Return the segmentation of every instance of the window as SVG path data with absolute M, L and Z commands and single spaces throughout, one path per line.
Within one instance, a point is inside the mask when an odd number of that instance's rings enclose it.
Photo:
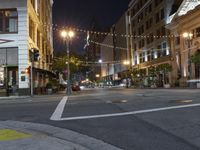
M 165 14 L 164 9 L 165 8 L 161 9 L 161 20 L 165 18 Z
M 165 41 L 162 45 L 162 56 L 166 56 L 167 54 L 167 43 Z
M 143 63 L 143 56 L 141 52 L 139 56 L 140 56 L 140 63 Z
M 134 60 L 135 64 L 136 66 L 138 64 L 137 57 L 138 59 L 136 52 L 134 57 L 135 59 L 134 58 L 135 62 Z
M 32 40 L 35 41 L 34 30 L 34 23 L 30 17 L 29 18 L 29 35 Z
M 163 0 L 155 0 L 155 7 L 157 7 L 161 2 L 162 4 Z
M 151 60 L 154 60 L 155 56 L 154 58 L 154 50 L 152 48 L 151 53 Z
M 179 36 L 175 38 L 175 41 L 176 45 L 180 45 L 180 37 Z
M 18 32 L 18 17 L 17 10 L 15 9 L 12 9 L 8 10 L 0 10 L 0 33 L 14 33 Z
M 161 57 L 162 55 L 162 50 L 161 52 L 162 48 L 161 50 L 161 45 L 158 45 L 157 48 L 157 58 Z
M 152 11 L 152 4 L 150 4 L 148 8 L 148 12 L 151 13 Z
M 144 47 L 145 43 L 144 39 L 143 39 L 139 41 L 139 48 L 140 48 Z
M 40 48 L 41 44 L 40 41 L 41 43 L 40 38 L 40 32 L 41 31 L 37 30 L 37 45 L 40 50 L 41 46 Z
M 134 51 L 138 50 L 137 49 L 137 46 L 135 42 L 134 47 Z
M 167 35 L 166 34 L 166 30 L 164 26 L 161 28 L 162 37 L 163 36 Z
M 147 53 L 147 61 L 151 61 L 151 52 L 149 50 Z
M 151 34 L 147 37 L 147 44 L 149 44 L 153 42 L 154 40 L 153 33 L 149 33 Z
M 196 37 L 200 37 L 200 27 L 199 27 L 197 28 L 196 29 Z
M 145 52 L 141 53 L 140 54 L 140 63 L 146 62 L 145 61 Z
M 149 21 L 149 29 L 151 27 L 153 22 L 153 18 L 150 18 Z
M 132 20 L 132 28 L 135 27 L 135 22 L 136 21 Z
M 146 21 L 146 28 L 148 31 L 149 27 L 149 21 Z
M 159 12 L 157 12 L 155 16 L 156 22 L 156 23 L 159 22 L 160 18 L 159 16 Z

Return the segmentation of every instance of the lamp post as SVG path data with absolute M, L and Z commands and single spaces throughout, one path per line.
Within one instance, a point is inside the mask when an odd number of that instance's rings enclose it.
M 191 33 L 186 32 L 184 33 L 183 34 L 183 38 L 187 40 L 188 44 L 188 71 L 189 75 L 188 76 L 190 81 L 192 78 L 192 67 L 191 52 L 191 45 L 193 34 Z M 189 86 L 191 86 L 190 82 L 189 81 Z
M 130 87 L 129 86 L 129 82 L 130 82 L 128 79 L 128 69 L 126 68 L 127 69 L 126 76 L 126 88 Z M 130 61 L 126 60 L 122 63 L 127 67 L 130 65 Z
M 69 48 L 70 40 L 74 37 L 75 33 L 72 31 L 70 30 L 66 31 L 68 30 L 63 30 L 62 32 L 61 30 L 61 35 L 63 38 L 67 47 L 67 61 L 68 59 L 67 68 L 67 95 L 70 95 L 71 94 L 71 90 L 70 75 L 70 52 Z

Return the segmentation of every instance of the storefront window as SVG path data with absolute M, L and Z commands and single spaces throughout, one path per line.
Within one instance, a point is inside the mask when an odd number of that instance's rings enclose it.
M 4 86 L 4 68 L 2 67 L 0 67 L 0 88 Z
M 16 9 L 13 9 L 9 10 L 0 10 L 0 33 L 14 33 L 18 32 L 18 16 L 17 11 Z

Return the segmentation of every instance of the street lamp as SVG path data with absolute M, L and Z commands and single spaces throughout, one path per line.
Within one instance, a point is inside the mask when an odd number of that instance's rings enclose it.
M 70 52 L 69 47 L 70 41 L 75 35 L 75 33 L 73 31 L 69 30 L 65 30 L 61 31 L 61 36 L 62 36 L 64 40 L 66 45 L 67 45 L 67 61 L 68 59 L 67 68 L 67 82 L 68 80 L 67 85 L 67 95 L 70 95 L 71 93 L 71 87 L 70 83 L 71 85 L 70 80 L 70 65 L 69 61 L 70 57 L 70 53 L 68 52 Z
M 102 60 L 101 59 L 97 62 L 102 63 Z
M 130 62 L 126 60 L 123 62 L 123 64 L 128 66 L 129 64 L 130 66 Z
M 188 44 L 188 65 L 189 79 L 190 81 L 192 78 L 192 68 L 191 53 L 191 46 L 192 42 L 191 44 L 193 35 L 192 33 L 184 32 L 183 34 L 183 38 L 187 40 Z M 192 85 L 190 84 L 189 84 L 190 86 Z

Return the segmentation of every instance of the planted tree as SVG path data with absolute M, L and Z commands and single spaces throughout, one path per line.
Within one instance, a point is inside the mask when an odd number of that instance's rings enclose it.
M 172 71 L 172 65 L 171 65 L 167 63 L 166 64 L 162 64 L 157 66 L 156 69 L 156 71 L 163 74 L 163 85 L 166 84 L 168 84 L 168 80 L 166 80 L 166 75 L 170 72 Z
M 200 77 L 200 50 L 197 50 L 193 56 L 191 58 L 192 63 L 194 63 L 196 68 L 198 69 L 196 69 L 198 76 L 199 74 L 199 79 Z

